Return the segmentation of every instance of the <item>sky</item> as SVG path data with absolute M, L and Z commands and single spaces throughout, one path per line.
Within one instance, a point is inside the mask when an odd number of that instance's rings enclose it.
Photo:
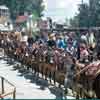
M 78 12 L 78 4 L 80 4 L 82 0 L 44 0 L 45 8 L 44 12 L 43 12 L 46 17 L 50 17 L 55 21 L 62 21 L 65 22 L 63 21 L 67 18 L 65 17 L 69 18 L 73 17 L 75 14 L 76 13 Z M 88 2 L 88 0 L 83 0 L 84 2 Z

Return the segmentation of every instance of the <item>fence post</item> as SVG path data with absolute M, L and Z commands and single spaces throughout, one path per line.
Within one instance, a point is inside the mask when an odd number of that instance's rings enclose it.
M 4 94 L 4 78 L 2 76 L 1 81 L 1 82 L 2 94 Z
M 13 100 L 15 100 L 16 96 L 16 89 L 14 89 L 13 96 Z

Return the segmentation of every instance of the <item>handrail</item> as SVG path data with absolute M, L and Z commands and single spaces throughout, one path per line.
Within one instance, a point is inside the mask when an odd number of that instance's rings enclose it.
M 6 79 L 4 77 L 0 76 L 1 80 L 1 91 L 0 98 L 4 98 L 4 97 L 9 95 L 13 95 L 13 99 L 17 98 L 16 97 L 16 87 Z M 11 86 L 13 87 L 13 90 L 7 93 L 5 93 L 5 89 L 4 82 L 6 82 Z
M 0 78 L 4 78 L 4 80 L 12 86 L 15 87 L 15 86 L 6 79 L 4 77 L 0 76 Z

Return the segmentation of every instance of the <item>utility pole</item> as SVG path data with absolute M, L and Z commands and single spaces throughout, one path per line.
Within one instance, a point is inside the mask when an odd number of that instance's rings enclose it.
M 84 3 L 83 0 L 81 0 L 82 5 Z

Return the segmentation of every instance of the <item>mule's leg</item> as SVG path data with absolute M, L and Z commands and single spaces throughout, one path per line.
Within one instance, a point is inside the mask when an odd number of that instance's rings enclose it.
M 35 69 L 35 73 L 38 77 L 38 63 L 36 63 Z
M 34 64 L 34 74 L 36 74 L 36 64 Z
M 41 69 L 42 77 L 43 79 L 44 68 L 43 64 Z
M 36 66 L 35 62 L 32 62 L 32 72 L 35 76 L 35 68 Z
M 52 73 L 51 70 L 49 74 L 50 82 L 51 84 L 51 79 Z
M 59 83 L 58 87 L 61 88 L 61 81 L 59 77 Z
M 44 66 L 43 65 L 45 64 L 41 63 L 39 66 L 39 71 L 41 74 L 43 79 Z
M 30 70 L 29 70 L 32 74 L 32 64 L 30 62 L 29 67 Z
M 48 70 L 48 68 L 46 68 L 45 75 L 45 80 L 47 80 Z
M 49 69 L 48 68 L 47 76 L 47 80 L 50 81 L 50 74 L 51 70 Z
M 59 82 L 59 88 L 61 88 L 61 85 L 64 84 L 64 73 L 62 73 L 62 74 L 59 79 L 60 79 Z
M 31 64 L 32 72 L 33 74 L 34 67 L 33 66 L 35 65 Z
M 43 67 L 43 79 L 45 79 L 46 71 L 46 64 L 44 64 Z
M 27 68 L 28 72 L 29 70 L 29 65 L 26 64 Z
M 56 85 L 56 72 L 54 70 L 53 75 L 54 85 Z
M 87 82 L 88 80 L 88 85 L 89 91 L 88 89 L 90 97 L 91 98 L 95 98 L 95 94 L 93 90 L 93 80 L 89 80 L 88 78 Z M 91 81 L 91 82 L 90 83 L 90 81 Z
M 39 78 L 39 64 L 37 64 L 37 75 Z

